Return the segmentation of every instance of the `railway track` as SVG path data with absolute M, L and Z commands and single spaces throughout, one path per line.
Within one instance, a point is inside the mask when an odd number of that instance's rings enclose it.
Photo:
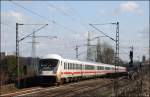
M 93 79 L 89 80 L 86 80 L 75 83 L 70 83 L 59 86 L 53 86 L 44 88 L 42 87 L 35 89 L 30 90 L 22 91 L 15 93 L 5 94 L 0 97 L 76 97 L 78 95 L 79 97 L 83 97 L 83 96 L 85 97 L 85 95 L 89 95 L 89 93 L 94 95 L 96 93 L 93 91 L 97 91 L 97 93 L 103 93 L 113 88 L 113 81 L 112 83 L 111 79 Z M 122 80 L 124 78 L 122 77 L 118 80 Z M 112 93 L 112 90 L 111 91 Z
M 36 91 L 43 89 L 41 87 L 37 87 L 35 88 L 25 89 L 18 91 L 10 93 L 5 94 L 1 94 L 0 97 L 11 97 L 25 93 Z

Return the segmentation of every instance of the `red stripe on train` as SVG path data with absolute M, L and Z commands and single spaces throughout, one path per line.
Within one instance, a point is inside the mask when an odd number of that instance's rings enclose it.
M 81 72 L 61 72 L 61 74 L 78 74 L 91 73 L 113 73 L 115 71 L 83 71 Z

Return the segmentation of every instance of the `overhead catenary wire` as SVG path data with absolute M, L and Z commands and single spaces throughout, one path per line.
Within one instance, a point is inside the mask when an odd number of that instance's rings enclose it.
M 74 11 L 74 14 L 75 12 L 78 17 L 79 18 L 81 18 L 79 19 L 83 22 L 81 22 L 83 25 L 88 24 L 86 25 L 90 24 L 86 21 L 84 19 L 75 8 L 74 8 L 69 4 L 67 5 L 71 8 L 70 9 Z
M 98 31 L 102 33 L 104 35 L 114 41 L 117 41 L 115 39 L 109 36 L 99 29 L 94 26 L 93 24 L 89 24 L 90 26 L 94 28 Z
M 61 27 L 63 27 L 63 28 L 72 32 L 76 33 L 78 32 L 65 26 L 57 22 L 46 17 L 42 15 L 38 14 L 38 13 L 31 10 L 17 3 L 12 1 L 13 0 L 10 0 L 11 3 L 29 12 L 39 17 L 44 20 L 48 21 L 52 21 L 51 22 L 56 24 Z
M 75 22 L 80 23 L 78 24 L 82 25 L 83 28 L 87 30 L 88 29 L 87 26 L 76 18 L 75 18 L 72 16 L 63 11 L 62 9 L 53 4 L 51 4 L 47 6 L 50 6 L 61 12 L 63 14 L 71 19 Z M 88 23 L 87 24 L 88 26 Z

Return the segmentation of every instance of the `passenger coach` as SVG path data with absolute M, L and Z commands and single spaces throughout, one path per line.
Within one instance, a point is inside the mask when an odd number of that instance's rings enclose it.
M 99 63 L 88 62 L 84 62 L 76 60 L 65 59 L 58 55 L 54 54 L 48 54 L 39 61 L 39 74 L 41 78 L 41 81 L 47 81 L 56 82 L 60 84 L 61 84 L 65 82 L 76 80 L 79 80 L 85 78 L 98 77 L 102 75 L 104 75 L 110 73 L 115 73 L 115 67 L 114 65 Z M 125 67 L 117 66 L 116 68 L 117 72 L 126 72 L 126 68 Z

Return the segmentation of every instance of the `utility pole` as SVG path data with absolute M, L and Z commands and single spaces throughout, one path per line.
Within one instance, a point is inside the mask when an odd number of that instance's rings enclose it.
M 35 72 L 36 70 L 35 71 L 36 67 L 36 61 L 35 63 L 36 59 L 35 60 L 36 56 L 35 54 L 36 50 L 35 43 L 36 43 L 35 40 L 36 42 L 35 37 L 35 32 L 33 32 L 32 39 L 32 64 Z
M 91 55 L 90 42 L 90 32 L 88 32 L 87 45 L 87 60 L 91 60 L 91 57 L 90 59 Z
M 20 69 L 19 66 L 20 68 L 19 57 L 19 41 L 18 28 L 19 25 L 25 25 L 23 24 L 16 23 L 16 56 L 17 70 L 17 84 L 19 88 L 20 84 L 20 80 L 19 82 L 20 78 Z
M 113 24 L 116 24 L 116 48 L 115 61 L 115 72 L 116 74 L 118 70 L 117 67 L 119 64 L 119 22 L 115 23 L 111 23 Z M 115 97 L 118 97 L 118 78 L 116 78 L 116 80 L 114 82 L 114 87 Z
M 19 25 L 44 25 L 42 24 L 24 24 L 16 23 L 16 56 L 17 70 L 17 84 L 19 88 L 20 86 L 20 68 L 19 55 L 19 43 L 30 36 L 31 35 L 33 35 L 33 33 L 37 32 L 43 28 L 49 24 L 46 24 L 38 29 L 32 33 L 31 33 L 20 39 L 19 38 L 19 33 L 18 28 L 19 30 Z
M 75 49 L 76 51 L 76 59 L 78 59 L 78 45 L 77 44 Z
M 32 58 L 32 64 L 31 68 L 34 68 L 36 74 L 38 71 L 37 64 L 36 51 L 36 43 L 39 43 L 37 42 L 36 42 L 36 38 L 47 38 L 52 39 L 53 38 L 57 38 L 57 36 L 37 36 L 35 35 L 35 31 L 33 31 L 33 35 L 28 37 L 32 37 L 32 42 L 28 42 L 31 43 L 32 43 L 32 50 L 31 54 Z
M 96 50 L 97 48 L 96 53 L 97 51 L 96 56 L 96 62 L 102 62 L 102 58 L 101 49 L 100 42 L 100 38 L 98 36 L 97 43 Z
M 131 48 L 129 56 L 130 58 L 129 66 L 132 67 L 133 65 L 133 50 L 135 49 L 132 47 L 134 46 L 130 47 Z
M 18 23 L 16 23 L 16 58 L 17 68 L 18 66 L 17 71 L 18 71 L 17 74 L 17 79 L 18 77 L 17 81 L 19 87 L 20 86 L 19 79 L 19 48 L 18 35 Z
M 94 28 L 94 29 L 98 31 L 108 38 L 114 41 L 116 45 L 115 58 L 115 74 L 117 71 L 117 66 L 119 63 L 119 22 L 114 22 L 116 23 L 112 23 L 98 24 L 89 24 L 90 26 Z M 105 25 L 109 24 L 116 25 L 116 39 L 113 38 L 106 34 L 102 31 L 93 25 Z M 118 97 L 118 84 L 117 86 L 118 82 L 118 81 L 117 77 L 115 81 L 114 79 L 114 96 L 117 97 Z

